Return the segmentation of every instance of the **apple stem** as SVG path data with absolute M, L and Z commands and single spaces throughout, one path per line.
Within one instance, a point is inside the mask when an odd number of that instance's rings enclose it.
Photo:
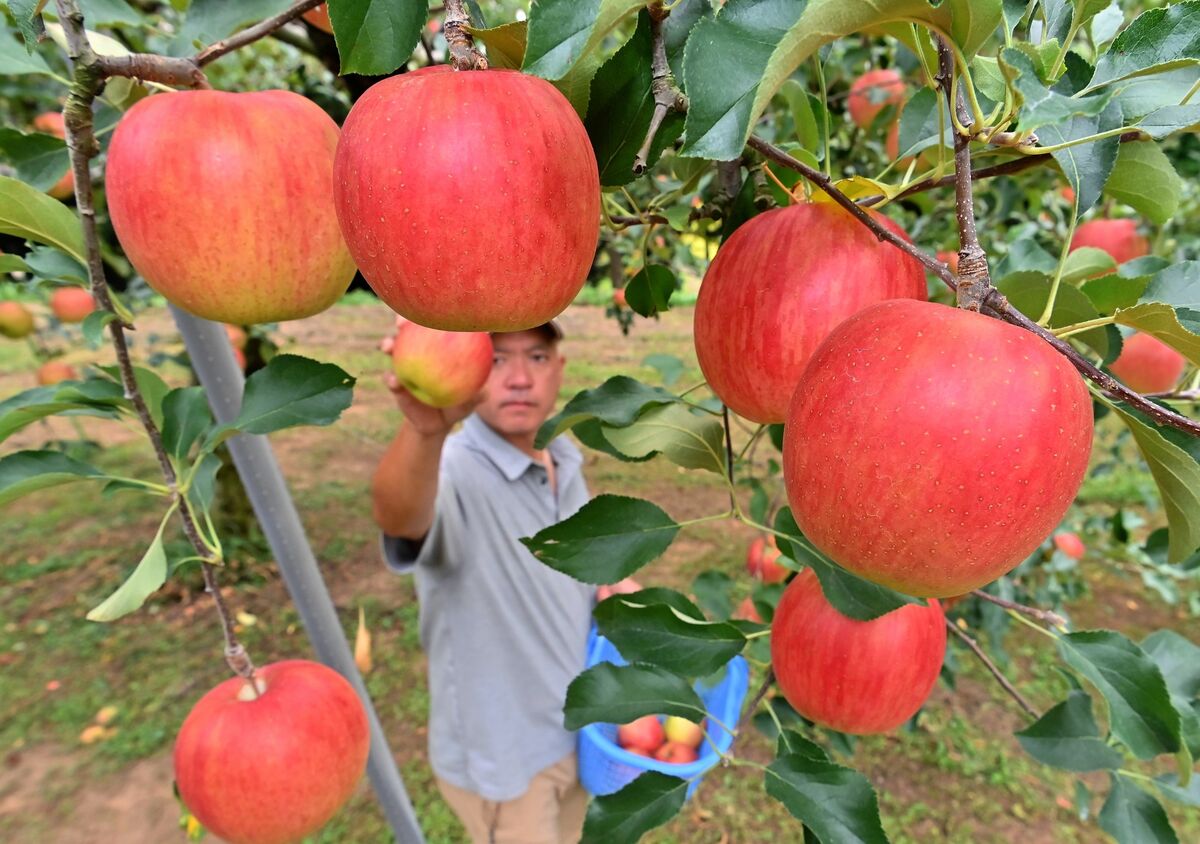
M 449 48 L 451 66 L 456 70 L 462 71 L 471 70 L 487 70 L 489 66 L 487 60 L 474 45 L 474 41 L 468 30 L 470 19 L 463 0 L 445 0 L 445 15 L 443 23 L 443 32 Z
M 953 622 L 948 618 L 944 620 L 947 628 L 967 646 L 980 660 L 993 675 L 1009 695 L 1032 717 L 1036 719 L 1040 717 L 1037 711 L 1032 706 L 1011 683 L 982 649 L 977 641 L 963 631 Z
M 663 23 L 670 14 L 670 9 L 665 7 L 662 0 L 652 0 L 647 4 L 652 36 L 652 75 L 651 90 L 655 104 L 650 123 L 643 143 L 635 157 L 632 169 L 635 174 L 640 175 L 646 171 L 653 142 L 662 123 L 669 111 L 686 112 L 689 102 L 676 85 L 667 58 L 663 28 Z

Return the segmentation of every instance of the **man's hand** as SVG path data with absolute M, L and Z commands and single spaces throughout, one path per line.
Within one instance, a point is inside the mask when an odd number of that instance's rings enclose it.
M 446 435 L 455 424 L 470 415 L 474 408 L 484 397 L 486 391 L 482 391 L 461 404 L 445 408 L 435 408 L 421 402 L 409 391 L 402 386 L 394 374 L 390 372 L 385 375 L 384 382 L 393 395 L 399 408 L 407 421 L 418 433 L 427 436 Z M 394 337 L 386 337 L 380 343 L 380 349 L 390 357 L 394 343 Z M 397 317 L 397 325 L 405 318 Z
M 639 591 L 643 588 L 637 581 L 632 578 L 625 578 L 617 583 L 609 585 L 602 585 L 597 588 L 596 598 L 598 602 L 604 600 L 614 594 L 630 594 Z

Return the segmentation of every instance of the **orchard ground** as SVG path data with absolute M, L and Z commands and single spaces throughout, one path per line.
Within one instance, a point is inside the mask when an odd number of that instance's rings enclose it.
M 186 840 L 171 789 L 170 747 L 175 733 L 194 700 L 226 676 L 216 615 L 206 597 L 174 580 L 138 614 L 110 626 L 87 622 L 83 615 L 113 590 L 132 569 L 162 516 L 148 499 L 97 495 L 94 488 L 74 484 L 28 496 L 7 507 L 0 520 L 3 543 L 0 588 L 0 839 L 15 844 Z M 381 381 L 389 360 L 375 348 L 392 323 L 383 305 L 342 304 L 318 316 L 282 326 L 282 349 L 336 363 L 358 378 L 354 404 L 333 427 L 285 431 L 271 438 L 348 635 L 353 636 L 360 605 L 374 637 L 374 669 L 366 679 L 429 842 L 462 841 L 462 831 L 436 791 L 425 757 L 427 698 L 412 581 L 389 574 L 379 559 L 367 488 L 371 473 L 400 418 Z M 1095 840 L 1098 830 L 1077 820 L 1072 776 L 1044 767 L 1022 752 L 1011 734 L 1029 722 L 971 655 L 954 645 L 961 671 L 955 691 L 939 682 L 916 730 L 860 741 L 852 759 L 878 790 L 885 827 L 894 842 L 1078 842 Z M 700 381 L 691 342 L 691 307 L 675 309 L 656 321 L 638 320 L 628 340 L 601 308 L 574 306 L 563 315 L 569 361 L 563 398 L 622 372 L 659 384 L 659 374 L 640 363 L 648 353 L 675 354 L 687 363 L 681 387 Z M 645 837 L 656 844 L 791 840 L 798 823 L 764 793 L 753 769 L 717 768 L 675 821 Z M 1159 600 L 1135 577 L 1104 561 L 1105 533 L 1083 532 L 1089 551 L 1082 565 L 1091 595 L 1069 607 L 1077 630 L 1111 625 L 1137 640 L 1160 626 L 1200 639 L 1200 620 Z M 719 512 L 728 504 L 720 479 L 680 470 L 661 460 L 636 469 L 589 451 L 585 469 L 592 493 L 623 492 L 652 499 L 678 520 Z M 307 639 L 271 560 L 253 564 L 260 576 L 228 593 L 244 640 L 257 662 L 312 655 Z M 687 589 L 696 574 L 710 568 L 726 572 L 740 585 L 735 602 L 751 589 L 743 566 L 752 531 L 719 521 L 686 529 L 664 556 L 637 575 L 643 583 Z M 1150 480 L 1130 447 L 1119 471 L 1086 481 L 1073 524 L 1097 524 L 1120 506 L 1146 519 L 1136 537 L 1163 523 Z M 1046 640 L 1019 625 L 1008 641 L 1008 673 L 1041 712 L 1061 699 L 1066 688 Z M 143 436 L 112 423 L 84 419 L 102 447 L 95 463 L 152 479 L 157 471 Z M 353 800 L 312 842 L 376 842 L 388 840 L 387 827 L 365 779 Z M 0 397 L 32 387 L 35 364 L 25 343 L 0 342 Z M 37 448 L 50 439 L 78 437 L 70 419 L 56 418 L 15 435 L 13 448 Z M 1200 841 L 1200 811 L 1167 805 L 1182 841 Z M 769 740 L 748 726 L 735 752 L 765 762 L 771 759 Z M 172 330 L 164 311 L 140 315 L 135 340 Z M 67 357 L 78 366 L 112 354 L 83 350 Z M 86 732 L 107 705 L 117 709 L 108 726 Z M 1105 419 L 1101 443 L 1113 444 L 1118 427 Z M 184 369 L 159 370 L 175 385 L 186 380 Z M 1087 775 L 1095 790 L 1106 789 L 1103 775 Z M 150 351 L 143 341 L 133 351 L 141 361 Z M 757 460 L 764 463 L 772 449 L 759 447 Z

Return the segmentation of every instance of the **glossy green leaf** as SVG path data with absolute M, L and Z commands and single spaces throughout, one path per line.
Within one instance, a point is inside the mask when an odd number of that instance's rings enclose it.
M 1123 760 L 1122 754 L 1103 740 L 1093 716 L 1091 697 L 1084 692 L 1072 691 L 1066 700 L 1056 705 L 1030 726 L 1015 733 L 1019 742 L 1029 754 L 1042 763 L 1066 770 L 1080 772 L 1119 768 Z
M 629 282 L 626 288 L 626 297 L 628 306 L 641 316 L 650 317 L 669 309 L 671 297 L 679 285 L 675 275 L 669 267 L 659 264 L 647 264 Z
M 648 562 L 663 554 L 680 528 L 661 508 L 649 501 L 607 494 L 595 497 L 569 518 L 520 541 L 543 563 L 584 583 L 611 584 L 631 575 Z
M 24 133 L 12 128 L 0 128 L 0 154 L 15 167 L 17 177 L 38 190 L 45 191 L 56 184 L 67 171 L 69 164 L 67 149 L 63 140 L 48 134 L 38 132 Z
M 87 620 L 99 622 L 111 622 L 140 608 L 148 597 L 160 588 L 166 580 L 168 565 L 163 543 L 163 532 L 168 521 L 177 509 L 172 505 L 160 525 L 154 539 L 133 572 L 118 589 L 100 604 L 87 613 Z
M 0 458 L 0 505 L 6 504 L 22 496 L 38 490 L 81 480 L 102 479 L 106 476 L 100 470 L 57 451 L 43 450 L 39 451 L 19 451 Z
M 523 70 L 549 80 L 560 80 L 575 66 L 598 49 L 606 36 L 627 16 L 645 4 L 639 0 L 540 0 L 530 9 L 528 37 Z
M 602 662 L 589 668 L 575 678 L 568 687 L 564 709 L 564 725 L 567 730 L 577 730 L 590 723 L 628 723 L 642 716 L 652 714 L 677 715 L 699 723 L 707 714 L 703 703 L 688 681 L 682 677 L 658 667 L 643 665 L 624 665 Z
M 500 69 L 519 69 L 523 63 L 527 34 L 528 21 L 514 21 L 496 27 L 484 29 L 469 27 L 467 29 L 477 42 L 485 46 L 490 68 Z
M 1104 189 L 1106 193 L 1119 201 L 1131 206 L 1153 222 L 1163 224 L 1172 218 L 1179 206 L 1182 189 L 1182 183 L 1170 161 L 1158 144 L 1152 141 L 1120 143 L 1117 160 Z
M 647 461 L 657 456 L 657 451 L 638 457 L 632 457 L 616 449 L 605 435 L 606 427 L 597 418 L 589 418 L 575 425 L 572 430 L 575 437 L 579 442 L 586 447 L 609 455 L 623 462 L 637 463 Z
M 1190 0 L 1165 8 L 1151 9 L 1142 13 L 1113 41 L 1108 51 L 1099 58 L 1089 89 L 1093 90 L 1127 78 L 1194 63 L 1200 60 L 1200 2 Z
M 878 803 L 874 790 L 865 777 L 858 771 L 800 753 L 778 756 L 768 767 L 765 777 L 767 793 L 780 802 L 819 837 L 822 844 L 885 844 L 888 840 L 880 821 Z
M 214 500 L 216 489 L 216 478 L 223 465 L 222 461 L 215 453 L 202 454 L 192 472 L 189 493 L 189 498 L 198 510 L 207 511 Z
M 50 246 L 36 245 L 25 255 L 25 259 L 32 272 L 38 277 L 43 279 L 66 282 L 80 286 L 88 286 L 87 270 L 82 263 L 59 249 Z
M 1015 307 L 1034 320 L 1039 319 L 1049 298 L 1051 287 L 1051 278 L 1039 273 L 1021 273 L 1007 276 L 997 286 Z M 1049 324 L 1056 328 L 1098 318 L 1099 314 L 1085 293 L 1069 284 L 1060 284 Z M 1109 350 L 1109 338 L 1104 328 L 1097 328 L 1075 336 L 1103 357 L 1107 357 Z
M 14 395 L 0 403 L 0 441 L 5 440 L 15 432 L 39 420 L 52 415 L 69 412 L 79 415 L 89 415 L 112 419 L 118 418 L 128 403 L 119 392 L 106 396 L 97 393 L 90 382 L 63 382 L 57 385 L 37 387 Z M 87 385 L 84 392 L 74 388 L 76 384 Z
M 61 202 L 56 200 L 15 178 L 0 176 L 0 233 L 12 235 L 59 248 L 80 262 L 85 262 L 85 251 L 80 223 L 72 210 Z
M 406 64 L 417 45 L 428 16 L 429 0 L 408 0 L 398 3 L 387 0 L 334 0 L 328 7 L 341 62 L 341 72 L 368 75 L 381 75 L 388 74 Z
M 163 423 L 162 402 L 170 388 L 165 382 L 155 371 L 139 366 L 133 366 L 135 382 L 153 420 L 160 429 Z M 111 366 L 98 366 L 97 368 L 109 376 L 115 385 L 122 385 L 120 370 L 116 365 Z
M 539 430 L 535 442 L 535 448 L 543 448 L 556 436 L 588 419 L 598 419 L 609 426 L 618 427 L 629 425 L 649 406 L 679 402 L 679 398 L 661 388 L 647 386 L 627 376 L 613 376 L 598 387 L 582 391 L 574 396 L 559 413 L 546 421 Z
M 1051 153 L 1076 193 L 1078 214 L 1083 214 L 1099 200 L 1104 185 L 1116 162 L 1120 142 L 1116 136 L 1074 145 Z M 1107 107 L 1097 116 L 1076 116 L 1061 122 L 1043 126 L 1038 132 L 1042 145 L 1059 145 L 1119 128 L 1124 123 L 1121 107 L 1118 103 L 1110 101 Z
M 581 844 L 623 844 L 637 842 L 648 831 L 662 825 L 678 814 L 685 801 L 689 781 L 654 771 L 646 771 L 614 794 L 596 796 L 589 804 L 582 833 Z
M 1156 336 L 1180 352 L 1192 362 L 1200 364 L 1200 337 L 1180 320 L 1181 313 L 1177 312 L 1175 307 L 1165 303 L 1152 301 L 1144 301 L 1134 306 L 1119 310 L 1113 315 L 1116 322 Z M 1143 301 L 1148 297 L 1143 294 Z
M 1157 140 L 1162 139 L 1176 132 L 1190 128 L 1200 123 L 1200 104 L 1166 106 L 1156 109 L 1137 122 L 1137 128 Z
M 1119 85 L 1115 99 L 1121 105 L 1125 120 L 1133 125 L 1159 109 L 1177 108 L 1200 77 L 1200 66 L 1190 65 L 1172 70 L 1126 80 Z M 1194 97 L 1191 104 L 1196 104 Z
M 683 404 L 656 405 L 645 411 L 632 425 L 618 428 L 603 427 L 605 438 L 618 450 L 630 457 L 644 457 L 659 451 L 673 462 L 685 468 L 706 470 L 722 475 L 725 469 L 724 429 L 720 422 L 710 414 L 698 414 Z
M 1178 844 L 1178 839 L 1163 808 L 1154 797 L 1134 784 L 1128 778 L 1113 773 L 1110 777 L 1111 787 L 1109 795 L 1098 817 L 1099 825 L 1120 844 Z
M 932 89 L 922 88 L 906 103 L 900 118 L 900 127 L 898 131 L 899 158 L 907 158 L 931 147 L 941 145 L 953 146 L 952 131 L 948 110 L 943 98 L 939 96 Z M 939 128 L 942 134 L 939 141 Z
M 1158 630 L 1148 636 L 1141 644 L 1142 650 L 1158 665 L 1171 692 L 1189 700 L 1200 695 L 1200 647 L 1173 630 Z
M 206 393 L 201 386 L 172 389 L 165 397 L 162 404 L 164 420 L 162 430 L 162 440 L 167 452 L 179 460 L 185 460 L 191 447 L 213 423 L 213 417 L 208 404 Z
M 1009 47 L 1000 52 L 1000 66 L 1016 94 L 1021 105 L 1021 125 L 1023 129 L 1036 130 L 1048 124 L 1056 124 L 1078 115 L 1090 117 L 1096 117 L 1105 109 L 1111 96 L 1111 91 L 1089 97 L 1070 97 L 1054 92 L 1042 82 L 1031 58 L 1022 50 Z
M 1077 284 L 1085 280 L 1114 272 L 1117 266 L 1111 255 L 1107 251 L 1098 248 L 1085 246 L 1071 250 L 1064 264 L 1062 280 L 1068 283 Z

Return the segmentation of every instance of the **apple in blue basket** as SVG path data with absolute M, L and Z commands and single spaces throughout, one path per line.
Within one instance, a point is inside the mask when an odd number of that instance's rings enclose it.
M 686 764 L 694 762 L 699 758 L 695 748 L 680 742 L 668 741 L 660 747 L 654 755 L 657 760 L 673 764 Z
M 663 744 L 664 736 L 663 726 L 655 715 L 647 715 L 618 727 L 617 736 L 618 744 L 623 748 L 630 751 L 645 751 L 644 755 L 650 756 Z
M 698 748 L 703 741 L 704 731 L 700 725 L 680 716 L 671 716 L 666 719 L 664 727 L 664 733 L 667 743 L 677 743 L 692 748 Z

